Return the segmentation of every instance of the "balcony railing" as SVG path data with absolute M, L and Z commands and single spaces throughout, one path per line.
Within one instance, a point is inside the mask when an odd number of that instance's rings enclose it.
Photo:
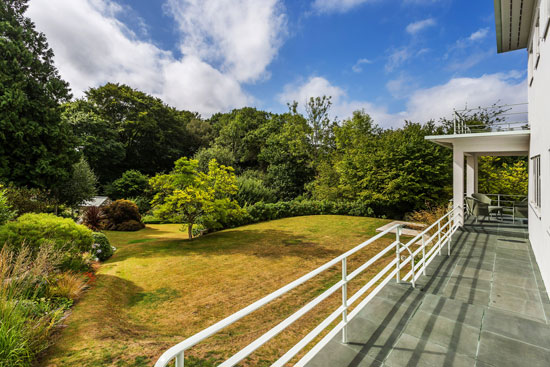
M 442 248 L 446 245 L 448 254 L 450 254 L 451 238 L 459 226 L 460 207 L 453 209 L 406 243 L 402 243 L 401 230 L 402 225 L 398 224 L 391 227 L 325 264 L 241 310 L 196 334 L 167 350 L 156 362 L 155 367 L 167 367 L 173 360 L 176 367 L 184 367 L 184 355 L 186 351 L 202 341 L 234 323 L 329 269 L 341 264 L 342 275 L 339 281 L 287 318 L 219 365 L 223 367 L 234 366 L 284 330 L 335 292 L 340 291 L 342 296 L 342 304 L 275 362 L 271 366 L 281 367 L 290 361 L 302 350 L 340 317 L 341 321 L 333 328 L 294 365 L 303 366 L 341 330 L 343 342 L 347 342 L 347 325 L 359 312 L 390 281 L 395 278 L 397 282 L 409 280 L 414 288 L 417 278 L 426 273 L 426 268 L 436 255 L 441 255 Z M 394 232 L 395 230 L 395 241 L 348 274 L 348 258 L 362 250 L 384 236 Z M 347 284 L 376 262 L 394 251 L 396 257 L 349 298 Z M 349 309 L 364 296 L 353 310 Z
M 526 122 L 507 122 L 488 124 L 481 124 L 475 125 L 467 124 L 462 121 L 454 121 L 454 134 L 467 134 L 478 133 L 497 132 L 514 131 L 529 130 L 529 124 Z

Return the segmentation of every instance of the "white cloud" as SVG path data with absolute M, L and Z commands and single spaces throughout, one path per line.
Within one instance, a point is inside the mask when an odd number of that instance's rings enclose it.
M 394 98 L 403 99 L 409 97 L 413 91 L 418 87 L 417 83 L 414 78 L 405 73 L 401 73 L 398 77 L 390 80 L 386 84 L 386 88 Z
M 301 82 L 288 84 L 284 88 L 283 92 L 278 96 L 281 103 L 285 104 L 290 102 L 297 101 L 300 105 L 304 106 L 307 101 L 312 97 L 321 97 L 323 96 L 332 97 L 333 103 L 337 103 L 341 97 L 345 95 L 345 91 L 337 86 L 333 86 L 328 80 L 322 77 L 310 77 L 307 81 L 300 83 Z
M 454 60 L 449 63 L 446 67 L 447 70 L 453 71 L 462 70 L 466 70 L 476 65 L 484 60 L 489 57 L 494 56 L 494 50 L 490 49 L 490 50 L 475 52 L 469 54 L 469 55 L 461 57 L 455 57 Z
M 195 55 L 211 63 L 221 63 L 223 71 L 233 75 L 238 81 L 254 81 L 263 76 L 267 67 L 276 55 L 283 39 L 286 26 L 286 22 L 281 3 L 277 0 L 233 0 L 229 2 L 221 0 L 168 0 L 165 8 L 176 20 L 183 37 L 180 46 L 182 53 L 186 55 Z
M 515 71 L 507 73 L 486 74 L 478 78 L 453 78 L 444 84 L 429 88 L 416 90 L 407 102 L 407 111 L 402 115 L 409 119 L 415 121 L 425 121 L 442 117 L 451 117 L 453 109 L 460 109 L 466 107 L 490 106 L 498 101 L 503 104 L 511 104 L 527 102 L 527 88 L 524 75 Z
M 489 30 L 488 26 L 487 28 L 483 28 L 478 30 L 470 35 L 468 38 L 471 41 L 475 41 L 480 40 L 484 38 L 488 35 L 489 31 Z
M 426 19 L 411 23 L 406 27 L 406 31 L 410 34 L 415 34 L 424 29 L 436 25 L 436 21 L 432 18 L 428 18 Z
M 374 0 L 315 0 L 312 5 L 313 9 L 320 13 L 342 13 L 346 12 L 355 7 L 368 2 L 372 2 Z
M 84 90 L 110 82 L 123 83 L 160 97 L 179 108 L 191 109 L 206 115 L 251 103 L 253 99 L 242 90 L 241 84 L 267 77 L 267 67 L 276 55 L 284 36 L 285 17 L 279 0 L 270 0 L 259 6 L 256 0 L 241 0 L 229 3 L 221 0 L 170 0 L 165 10 L 175 18 L 181 32 L 181 48 L 183 55 L 179 60 L 172 53 L 157 47 L 152 41 L 139 39 L 137 35 L 116 17 L 128 9 L 107 0 L 32 0 L 27 13 L 36 24 L 38 30 L 44 32 L 55 53 L 55 62 L 63 78 L 67 80 L 76 96 L 82 96 Z M 187 14 L 193 14 L 201 19 L 189 19 Z
M 372 62 L 371 60 L 364 58 L 360 59 L 352 66 L 352 71 L 356 73 L 358 73 L 362 72 L 362 65 L 365 64 L 371 64 Z
M 386 71 L 391 72 L 396 68 L 400 66 L 412 56 L 412 54 L 408 47 L 400 47 L 402 48 L 395 49 L 391 52 L 388 58 L 387 62 L 385 66 Z
M 443 117 L 451 118 L 455 109 L 461 109 L 467 107 L 490 106 L 497 102 L 504 104 L 524 103 L 527 99 L 527 89 L 524 74 L 516 71 L 506 73 L 487 74 L 477 78 L 454 78 L 443 84 L 428 88 L 407 92 L 406 110 L 394 113 L 390 113 L 387 106 L 373 101 L 350 99 L 342 87 L 333 85 L 323 77 L 313 77 L 302 83 L 289 84 L 284 88 L 284 92 L 279 96 L 279 102 L 284 103 L 295 100 L 303 105 L 307 98 L 325 95 L 332 96 L 332 115 L 344 119 L 350 117 L 353 111 L 363 109 L 372 116 L 375 122 L 384 127 L 393 127 L 402 126 L 405 120 L 416 122 L 426 122 L 432 119 L 436 121 Z M 392 86 L 391 80 L 388 89 L 395 88 L 395 92 L 401 92 L 405 83 L 411 83 L 411 79 L 405 76 L 401 79 L 396 79 Z

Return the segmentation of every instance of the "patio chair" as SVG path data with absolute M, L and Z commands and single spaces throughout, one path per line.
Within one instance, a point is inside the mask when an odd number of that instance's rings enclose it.
M 488 208 L 489 215 L 493 214 L 494 213 L 498 216 L 502 217 L 503 212 L 503 208 L 504 207 L 500 206 L 493 205 L 493 200 L 489 197 L 486 195 L 479 193 L 474 193 L 473 192 L 472 197 L 477 200 L 484 204 L 487 204 Z
M 478 219 L 480 215 L 481 216 L 485 217 L 489 216 L 489 205 L 473 197 L 467 197 L 465 198 L 468 214 L 475 216 L 476 220 L 476 223 L 478 223 Z

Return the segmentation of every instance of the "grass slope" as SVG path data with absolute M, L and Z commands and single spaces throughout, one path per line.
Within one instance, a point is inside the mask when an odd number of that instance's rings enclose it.
M 180 225 L 151 225 L 138 232 L 107 232 L 108 237 L 118 250 L 114 256 L 102 266 L 92 287 L 76 306 L 57 342 L 39 364 L 46 366 L 150 366 L 164 350 L 208 326 L 233 313 L 353 247 L 375 234 L 375 229 L 389 221 L 381 219 L 340 216 L 309 216 L 283 219 L 214 233 L 191 241 L 185 241 L 186 234 L 179 231 Z M 219 358 L 228 356 L 265 332 L 338 280 L 341 272 L 338 266 L 295 290 L 269 306 L 256 312 L 192 349 L 185 366 L 209 366 Z M 264 366 L 273 361 L 326 316 L 341 302 L 341 294 L 337 292 L 298 322 L 259 350 L 244 365 Z M 350 272 L 393 240 L 391 236 L 380 240 L 352 260 L 348 267 Z M 387 256 L 369 272 L 350 285 L 350 294 L 389 260 Z

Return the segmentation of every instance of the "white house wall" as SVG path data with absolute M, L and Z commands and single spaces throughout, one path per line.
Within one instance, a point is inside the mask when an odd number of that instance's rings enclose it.
M 530 47 L 533 47 L 528 64 L 530 68 L 528 80 L 531 84 L 528 88 L 529 118 L 531 129 L 530 149 L 529 158 L 540 155 L 541 171 L 541 207 L 540 212 L 536 211 L 533 205 L 529 204 L 529 234 L 534 253 L 547 289 L 550 289 L 550 32 L 545 35 L 546 25 L 550 18 L 550 0 L 542 0 L 539 4 L 540 16 L 539 27 L 540 41 L 537 45 L 537 39 L 531 39 Z M 529 201 L 533 201 L 533 190 L 534 180 L 532 168 L 530 166 Z M 540 53 L 540 57 L 537 68 L 534 67 L 537 48 Z

